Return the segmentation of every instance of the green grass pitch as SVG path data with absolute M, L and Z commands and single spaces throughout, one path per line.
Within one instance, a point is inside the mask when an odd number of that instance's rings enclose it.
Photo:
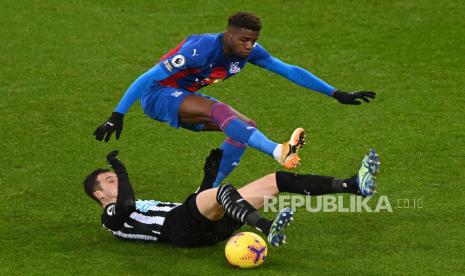
M 238 10 L 251 11 L 261 16 L 264 27 L 259 41 L 276 57 L 305 68 L 338 88 L 346 90 L 372 90 L 379 93 L 373 103 L 357 107 L 341 105 L 332 99 L 297 86 L 280 77 L 251 65 L 235 78 L 207 88 L 202 91 L 228 103 L 256 121 L 262 131 L 274 140 L 283 141 L 296 126 L 307 128 L 309 141 L 302 153 L 300 172 L 345 176 L 353 174 L 363 156 L 371 146 L 380 154 L 379 195 L 387 195 L 394 209 L 393 213 L 314 213 L 298 210 L 288 232 L 288 243 L 282 248 L 270 249 L 267 262 L 253 273 L 266 274 L 465 274 L 464 186 L 465 142 L 465 73 L 465 2 L 424 0 L 408 1 L 122 1 L 1 1 L 0 22 L 0 274 L 216 274 L 249 272 L 229 267 L 224 257 L 224 243 L 197 249 L 181 249 L 168 245 L 125 242 L 115 239 L 101 227 L 99 207 L 86 197 L 82 188 L 83 177 L 94 168 L 105 166 L 104 157 L 109 150 L 118 148 L 129 170 L 138 198 L 181 201 L 200 183 L 203 160 L 210 149 L 219 145 L 224 138 L 222 133 L 196 133 L 174 129 L 147 118 L 136 103 L 127 114 L 121 139 L 107 144 L 95 141 L 91 132 L 107 118 L 130 83 L 188 34 L 223 31 L 227 16 Z M 250 148 L 229 180 L 237 187 L 280 168 L 272 159 Z M 398 200 L 422 200 L 422 208 L 398 208 Z

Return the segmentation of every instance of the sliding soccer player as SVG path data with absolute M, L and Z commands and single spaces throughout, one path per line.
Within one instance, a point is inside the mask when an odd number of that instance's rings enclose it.
M 299 85 L 335 98 L 342 104 L 361 104 L 361 100 L 366 102 L 375 97 L 375 92 L 363 91 L 349 93 L 338 90 L 302 68 L 288 64 L 270 55 L 257 41 L 260 35 L 261 25 L 260 19 L 252 13 L 240 12 L 229 17 L 227 29 L 224 33 L 191 35 L 162 57 L 156 65 L 138 78 L 127 90 L 109 119 L 95 130 L 94 134 L 99 141 L 108 141 L 115 131 L 118 140 L 123 127 L 123 118 L 133 103 L 138 99 L 146 115 L 160 122 L 166 122 L 175 129 L 180 127 L 195 131 L 223 131 L 227 137 L 221 148 L 224 152 L 220 167 L 220 171 L 213 186 L 218 186 L 221 182 L 237 165 L 247 146 L 257 149 L 273 157 L 286 168 L 291 169 L 299 164 L 298 150 L 303 146 L 305 136 L 303 128 L 296 128 L 288 142 L 280 144 L 270 140 L 258 129 L 255 122 L 226 104 L 198 92 L 201 88 L 232 77 L 239 73 L 248 62 L 282 76 Z M 285 109 L 292 114 L 292 106 Z
M 293 217 L 290 208 L 285 208 L 279 212 L 273 221 L 263 218 L 257 210 L 263 207 L 266 197 L 275 196 L 281 192 L 286 192 L 307 195 L 319 195 L 335 193 L 349 193 L 365 196 L 369 196 L 376 192 L 375 176 L 379 170 L 379 160 L 373 149 L 363 159 L 360 169 L 353 177 L 342 179 L 326 176 L 297 174 L 286 172 L 277 172 L 258 179 L 236 190 L 231 184 L 223 185 L 218 188 L 212 188 L 218 172 L 223 151 L 217 148 L 211 152 L 204 165 L 204 178 L 197 192 L 192 194 L 182 203 L 163 202 L 156 200 L 136 200 L 125 165 L 117 158 L 117 151 L 112 152 L 107 155 L 107 161 L 116 173 L 103 169 L 98 169 L 87 176 L 84 182 L 85 193 L 103 207 L 102 224 L 116 237 L 132 240 L 166 242 L 170 242 L 176 245 L 189 247 L 210 245 L 227 239 L 244 224 L 251 226 L 262 232 L 272 246 L 280 246 L 286 239 L 284 231 Z

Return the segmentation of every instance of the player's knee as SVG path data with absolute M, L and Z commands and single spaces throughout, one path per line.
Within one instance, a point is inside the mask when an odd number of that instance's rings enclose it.
M 224 209 L 221 205 L 217 204 L 216 208 L 213 210 L 209 217 L 210 220 L 215 221 L 222 219 L 224 215 Z
M 223 103 L 216 103 L 212 105 L 210 113 L 210 121 L 214 123 L 221 127 L 225 121 L 226 121 L 232 118 L 236 117 L 231 107 Z
M 255 121 L 254 120 L 250 120 L 246 122 L 247 124 L 253 127 L 257 128 L 257 125 Z
M 229 114 L 234 115 L 234 113 L 232 109 L 229 105 L 219 102 L 216 102 L 218 103 L 214 103 L 211 107 L 211 112 L 209 113 L 213 116 L 220 114 Z
M 208 123 L 209 119 L 212 109 L 216 102 L 197 95 L 187 95 L 183 100 L 178 110 L 178 114 L 182 121 L 198 123 Z
M 272 174 L 268 174 L 266 177 L 267 182 L 274 183 L 276 183 L 276 173 L 270 173 Z

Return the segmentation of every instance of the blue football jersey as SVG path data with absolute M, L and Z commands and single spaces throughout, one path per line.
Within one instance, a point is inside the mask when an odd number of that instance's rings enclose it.
M 194 92 L 210 84 L 224 80 L 231 77 L 240 72 L 247 62 L 259 65 L 260 61 L 269 58 L 270 54 L 260 45 L 256 42 L 249 56 L 245 59 L 232 56 L 226 56 L 223 51 L 222 39 L 224 34 L 218 33 L 216 34 L 206 34 L 192 35 L 185 39 L 161 58 L 160 63 L 161 67 L 171 76 L 159 82 L 163 86 L 179 88 Z

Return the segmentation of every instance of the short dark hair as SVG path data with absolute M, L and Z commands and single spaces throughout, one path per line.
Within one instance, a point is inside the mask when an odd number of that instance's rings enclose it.
M 262 26 L 261 27 L 261 22 L 259 17 L 251 13 L 247 12 L 237 12 L 229 17 L 228 20 L 228 27 L 233 26 L 239 28 L 243 28 L 248 29 L 254 31 L 260 31 Z
M 85 179 L 83 183 L 84 185 L 84 189 L 87 195 L 94 200 L 100 205 L 101 203 L 99 199 L 95 197 L 93 193 L 98 190 L 100 189 L 100 184 L 97 180 L 98 176 L 103 173 L 110 172 L 110 170 L 108 169 L 99 168 L 89 174 Z

